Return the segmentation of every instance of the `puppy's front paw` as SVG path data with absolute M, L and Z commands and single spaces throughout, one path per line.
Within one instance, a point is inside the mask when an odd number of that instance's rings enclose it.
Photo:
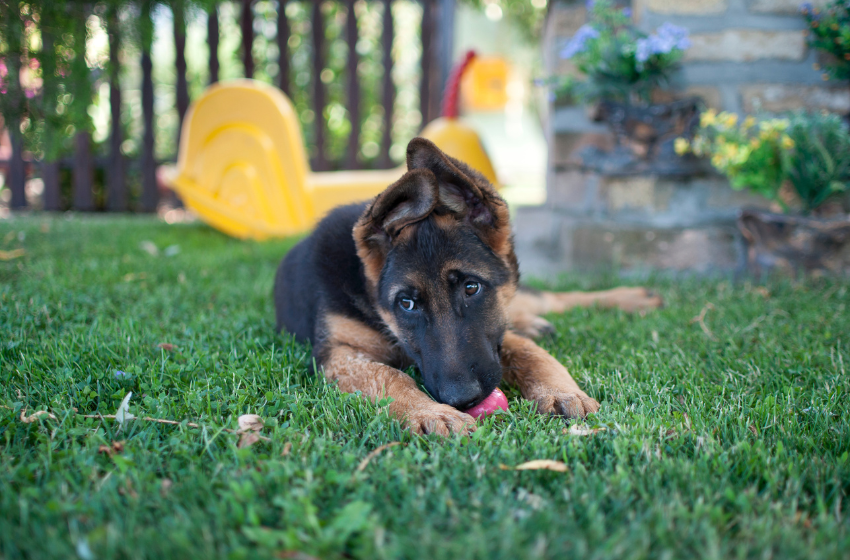
M 533 399 L 536 404 L 538 413 L 543 414 L 552 414 L 562 416 L 566 418 L 585 418 L 588 414 L 597 412 L 601 405 L 594 399 L 581 392 L 553 391 L 549 393 Z
M 452 434 L 466 435 L 477 429 L 473 417 L 450 406 L 434 402 L 426 404 L 406 412 L 404 419 L 404 425 L 414 433 L 419 434 L 437 434 L 443 436 L 448 436 Z

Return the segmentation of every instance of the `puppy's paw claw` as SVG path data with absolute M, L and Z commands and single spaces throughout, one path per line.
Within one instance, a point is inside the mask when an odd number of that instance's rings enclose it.
M 435 434 L 443 436 L 449 436 L 453 434 L 466 435 L 476 430 L 475 420 L 469 415 L 459 411 L 451 406 L 435 403 L 412 411 L 407 414 L 404 425 L 415 434 Z
M 600 404 L 594 399 L 583 393 L 554 392 L 534 399 L 539 414 L 551 414 L 561 416 L 567 418 L 585 418 L 588 414 L 597 412 L 600 408 Z

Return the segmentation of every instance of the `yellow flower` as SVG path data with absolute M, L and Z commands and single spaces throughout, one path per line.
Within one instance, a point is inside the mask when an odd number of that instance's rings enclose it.
M 746 129 L 752 128 L 751 127 L 755 124 L 756 120 L 753 116 L 747 116 L 744 121 L 742 126 Z
M 717 115 L 716 110 L 712 109 L 707 110 L 700 115 L 700 127 L 707 127 L 712 125 L 716 123 L 716 119 Z
M 738 118 L 736 114 L 732 113 L 725 113 L 721 115 L 722 117 L 722 122 L 725 127 L 730 128 L 734 127 L 737 123 Z
M 781 147 L 786 150 L 790 150 L 794 148 L 795 144 L 793 140 L 787 135 L 783 135 L 781 139 Z
M 758 138 L 754 138 L 750 141 L 750 145 L 754 150 L 759 148 L 761 144 L 760 140 Z
M 681 156 L 687 153 L 690 148 L 690 144 L 688 140 L 680 137 L 675 139 L 674 143 L 674 147 L 675 153 Z

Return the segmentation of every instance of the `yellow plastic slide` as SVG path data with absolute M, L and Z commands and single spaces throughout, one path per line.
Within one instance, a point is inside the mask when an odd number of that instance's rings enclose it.
M 308 230 L 327 212 L 338 205 L 370 199 L 397 180 L 405 171 L 404 166 L 389 170 L 367 171 L 311 172 L 298 119 L 290 100 L 278 89 L 251 79 L 212 85 L 191 107 L 184 121 L 179 152 L 177 173 L 171 184 L 186 205 L 212 226 L 234 237 L 260 240 L 297 234 Z M 465 161 L 496 183 L 495 173 L 476 134 L 453 119 L 440 118 L 430 124 L 422 133 L 449 154 Z

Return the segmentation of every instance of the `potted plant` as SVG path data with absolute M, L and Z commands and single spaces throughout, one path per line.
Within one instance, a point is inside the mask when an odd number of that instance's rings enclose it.
M 595 104 L 595 119 L 607 121 L 620 142 L 625 140 L 636 156 L 648 158 L 656 153 L 655 149 L 661 141 L 684 133 L 698 112 L 700 102 L 693 98 L 667 103 L 653 103 L 653 93 L 668 88 L 686 49 L 691 46 L 687 30 L 666 22 L 651 34 L 644 33 L 633 25 L 630 8 L 618 8 L 609 0 L 588 1 L 588 22 L 580 28 L 560 52 L 561 58 L 572 60 L 584 78 L 567 80 L 566 85 L 560 91 L 576 99 Z
M 850 273 L 850 218 L 836 202 L 839 194 L 847 191 L 850 180 L 850 132 L 837 114 L 797 112 L 782 118 L 757 119 L 750 115 L 741 122 L 735 114 L 707 111 L 701 115 L 699 127 L 692 140 L 680 138 L 675 141 L 676 152 L 709 158 L 714 168 L 729 179 L 734 189 L 748 189 L 773 201 L 780 212 L 742 211 L 738 225 L 747 247 L 747 259 L 751 270 L 756 273 L 778 270 L 792 273 L 800 269 L 812 272 Z

